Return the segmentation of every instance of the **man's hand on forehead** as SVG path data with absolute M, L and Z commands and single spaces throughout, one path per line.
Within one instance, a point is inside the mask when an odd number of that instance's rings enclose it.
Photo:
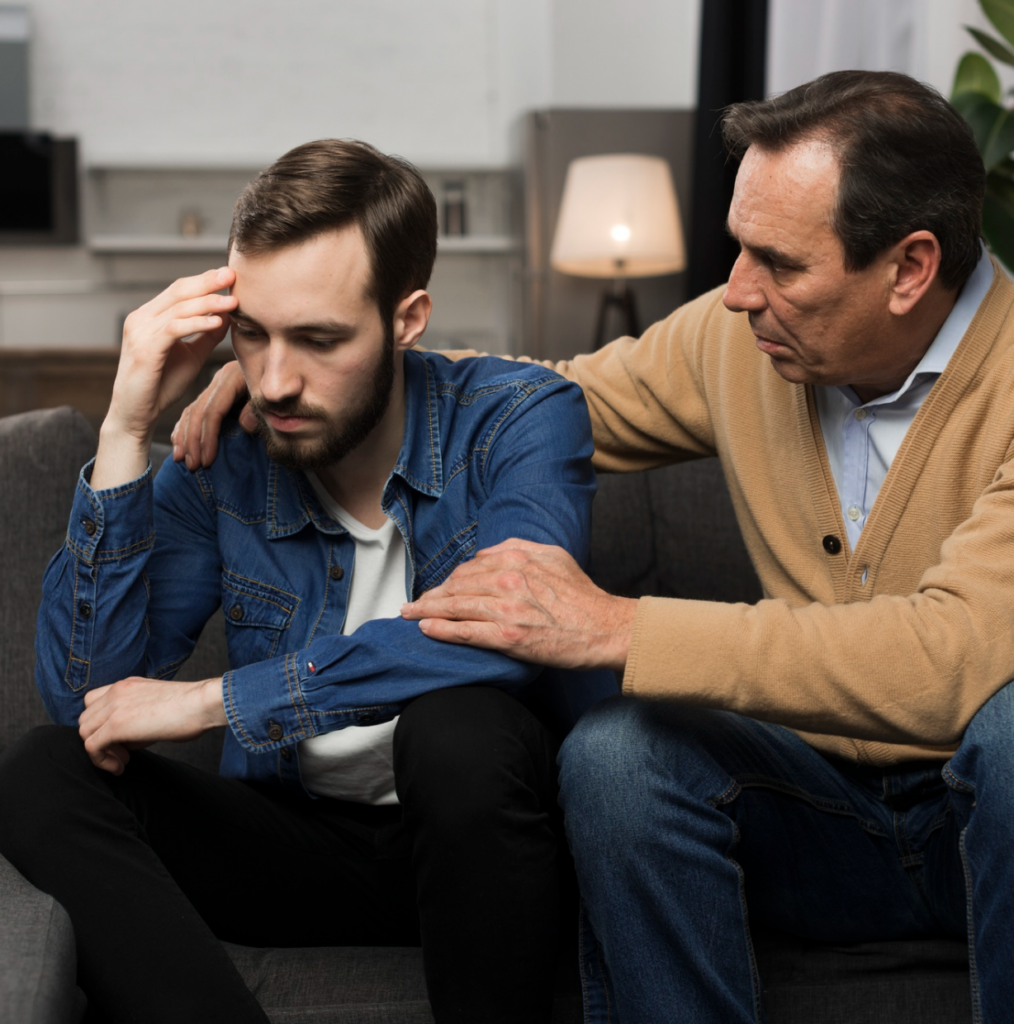
M 182 278 L 133 312 L 125 319 L 120 359 L 109 409 L 100 433 L 100 443 L 91 486 L 102 489 L 123 484 L 141 474 L 147 463 L 152 434 L 159 415 L 185 393 L 217 344 L 224 338 L 229 328 L 229 311 L 236 307 L 236 298 L 221 292 L 232 287 L 236 274 L 231 268 L 223 267 L 192 277 Z

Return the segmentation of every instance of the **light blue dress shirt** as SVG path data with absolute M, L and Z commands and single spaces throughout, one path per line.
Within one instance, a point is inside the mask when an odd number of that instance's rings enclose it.
M 899 389 L 863 404 L 850 386 L 818 386 L 813 389 L 824 442 L 837 491 L 850 547 L 854 550 L 892 462 L 912 421 L 970 325 L 993 280 L 993 266 L 984 248 L 979 262 L 958 297 L 952 310 L 919 363 Z

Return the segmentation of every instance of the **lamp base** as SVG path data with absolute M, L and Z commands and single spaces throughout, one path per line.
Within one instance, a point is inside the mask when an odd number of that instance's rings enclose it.
M 610 309 L 615 309 L 620 313 L 623 327 L 626 334 L 635 337 L 639 336 L 640 331 L 634 294 L 630 287 L 616 280 L 611 290 L 603 291 L 601 297 L 593 346 L 593 351 L 599 350 L 611 338 L 606 336 Z

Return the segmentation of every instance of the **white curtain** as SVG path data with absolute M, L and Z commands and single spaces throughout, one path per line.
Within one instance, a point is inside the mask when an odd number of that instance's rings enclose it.
M 967 23 L 994 33 L 974 0 L 769 0 L 767 71 L 767 94 L 777 94 L 829 71 L 853 68 L 901 71 L 931 84 L 947 95 L 959 55 L 976 46 L 962 27 Z

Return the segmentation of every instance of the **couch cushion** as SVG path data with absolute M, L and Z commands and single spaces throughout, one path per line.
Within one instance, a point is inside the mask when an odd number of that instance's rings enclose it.
M 225 943 L 225 948 L 274 1024 L 427 1024 L 434 1024 L 426 993 L 420 948 L 399 947 L 258 949 Z M 579 991 L 564 985 L 556 996 L 551 1024 L 580 1024 L 582 1017 Z
M 85 1003 L 84 996 L 76 986 L 76 957 L 73 930 L 67 913 L 51 896 L 41 893 L 28 883 L 4 858 L 0 857 L 0 1016 L 3 1020 L 23 1024 L 74 1024 L 81 1018 Z

